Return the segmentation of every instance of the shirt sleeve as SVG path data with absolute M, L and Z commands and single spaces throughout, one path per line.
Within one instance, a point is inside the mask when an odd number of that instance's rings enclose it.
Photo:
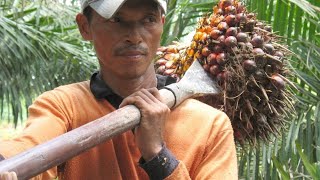
M 50 93 L 45 93 L 37 98 L 33 104 L 28 108 L 29 116 L 27 121 L 26 126 L 22 133 L 17 137 L 10 140 L 0 141 L 0 154 L 6 159 L 16 155 L 25 151 L 37 145 L 41 144 L 58 136 L 66 132 L 69 126 L 67 113 L 62 109 L 65 109 L 56 94 Z M 40 175 L 44 179 L 51 179 L 57 177 L 57 168 L 53 168 Z
M 237 162 L 235 148 L 233 144 L 227 142 L 229 141 L 233 142 L 232 136 L 230 132 L 225 132 L 220 135 L 220 139 L 215 142 L 218 143 L 216 147 L 209 152 L 200 165 L 194 177 L 190 177 L 188 170 L 183 162 L 180 162 L 176 169 L 174 170 L 172 174 L 164 179 L 169 180 L 173 180 L 180 179 L 178 180 L 197 179 L 206 179 L 219 180 L 221 179 L 236 180 L 238 179 Z M 226 151 L 219 148 L 232 148 Z
M 217 124 L 213 124 L 211 128 L 213 132 L 219 129 L 218 133 L 210 133 L 205 146 L 205 150 L 203 155 L 201 155 L 201 161 L 191 176 L 186 165 L 183 161 L 179 161 L 179 164 L 172 174 L 164 179 L 169 180 L 173 180 L 177 179 L 181 180 L 190 179 L 203 179 L 218 180 L 222 179 L 233 180 L 238 180 L 238 168 L 237 163 L 236 148 L 234 140 L 233 131 L 229 118 L 223 113 L 218 117 L 222 123 Z

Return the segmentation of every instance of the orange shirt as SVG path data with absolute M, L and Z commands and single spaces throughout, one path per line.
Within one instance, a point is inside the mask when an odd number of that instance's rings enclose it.
M 179 165 L 167 179 L 238 179 L 236 152 L 233 135 L 233 130 L 229 119 L 224 113 L 205 104 L 193 99 L 188 99 L 172 111 L 165 124 L 165 142 L 167 147 L 176 157 L 179 161 Z M 24 151 L 36 145 L 47 141 L 66 132 L 99 118 L 115 110 L 106 100 L 97 101 L 90 91 L 89 85 L 89 81 L 82 82 L 59 87 L 51 91 L 46 92 L 37 98 L 33 105 L 29 106 L 29 117 L 27 122 L 27 126 L 21 135 L 13 140 L 0 142 L 0 154 L 7 158 Z M 59 179 L 82 180 L 92 179 L 96 180 L 103 179 L 148 179 L 147 175 L 142 168 L 139 167 L 138 161 L 141 156 L 138 148 L 134 143 L 132 131 L 128 131 L 77 156 L 66 162 L 63 172 L 58 173 L 57 168 L 53 168 L 35 177 L 35 179 L 52 179 L 59 176 Z

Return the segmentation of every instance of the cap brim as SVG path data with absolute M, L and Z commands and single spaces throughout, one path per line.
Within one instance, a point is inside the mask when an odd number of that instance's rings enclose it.
M 102 0 L 104 1 L 97 1 L 90 4 L 90 5 L 98 14 L 107 19 L 111 18 L 115 12 L 116 12 L 120 9 L 121 5 L 127 0 L 108 1 Z
M 120 8 L 122 5 L 126 0 L 114 0 L 110 1 L 102 0 L 103 1 L 98 1 L 91 3 L 90 4 L 90 5 L 98 14 L 107 19 L 111 18 Z M 165 0 L 156 0 L 163 9 L 166 14 L 166 10 L 167 4 Z

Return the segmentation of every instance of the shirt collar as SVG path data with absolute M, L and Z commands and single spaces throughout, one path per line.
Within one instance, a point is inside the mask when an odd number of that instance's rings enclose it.
M 112 89 L 103 81 L 99 72 L 98 70 L 97 72 L 93 73 L 91 77 L 90 84 L 90 89 L 96 99 L 103 99 L 109 96 L 119 96 L 115 93 L 114 93 Z M 157 82 L 157 89 L 161 89 L 165 86 L 176 82 L 176 79 L 169 76 L 164 76 L 156 74 Z

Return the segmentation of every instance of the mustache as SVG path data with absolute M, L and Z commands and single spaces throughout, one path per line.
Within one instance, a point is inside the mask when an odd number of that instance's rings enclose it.
M 122 55 L 129 51 L 137 51 L 142 54 L 144 55 L 148 54 L 149 49 L 146 47 L 142 45 L 125 45 L 127 46 L 122 46 L 118 48 L 117 47 L 114 51 L 115 55 Z

